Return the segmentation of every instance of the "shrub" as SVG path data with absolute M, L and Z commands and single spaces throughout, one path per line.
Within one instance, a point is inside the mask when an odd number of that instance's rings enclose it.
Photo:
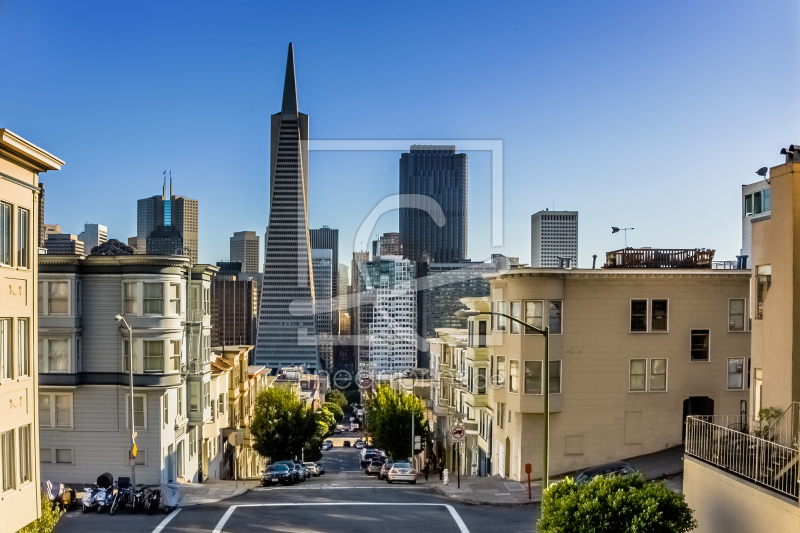
M 41 517 L 19 530 L 18 533 L 52 533 L 61 515 L 60 509 L 57 506 L 54 510 L 51 502 L 46 495 L 41 494 Z

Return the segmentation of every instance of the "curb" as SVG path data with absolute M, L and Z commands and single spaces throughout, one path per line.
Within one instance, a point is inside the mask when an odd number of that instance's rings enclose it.
M 242 496 L 250 492 L 251 492 L 252 488 L 245 488 L 244 492 L 239 493 L 235 493 L 227 496 L 216 499 L 213 501 L 199 502 L 183 503 L 183 499 L 191 494 L 185 494 L 179 503 L 178 508 L 191 507 L 201 505 L 206 505 L 213 504 L 219 502 L 224 501 L 231 498 Z

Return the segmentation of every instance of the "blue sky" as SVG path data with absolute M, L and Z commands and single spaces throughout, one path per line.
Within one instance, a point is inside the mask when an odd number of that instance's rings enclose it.
M 530 214 L 547 207 L 580 211 L 580 266 L 591 266 L 591 255 L 623 247 L 623 236 L 610 234 L 611 225 L 635 227 L 628 240 L 631 246 L 715 248 L 719 259 L 733 258 L 741 246 L 740 185 L 757 180 L 755 169 L 780 163 L 779 148 L 799 142 L 798 5 L 788 0 L 757 2 L 408 2 L 57 2 L 0 0 L 0 30 L 5 42 L 0 77 L 0 127 L 7 127 L 66 161 L 62 171 L 47 175 L 46 223 L 59 223 L 66 232 L 79 233 L 85 221 L 106 224 L 112 238 L 135 236 L 136 199 L 160 193 L 162 170 L 172 170 L 176 193 L 200 200 L 200 261 L 211 263 L 228 258 L 228 239 L 234 231 L 255 230 L 262 236 L 268 219 L 269 115 L 279 111 L 288 42 L 294 42 L 300 110 L 310 115 L 311 139 L 502 139 L 504 147 L 504 246 L 492 249 L 490 237 L 490 159 L 486 152 L 470 152 L 469 256 L 482 260 L 494 252 L 530 259 Z M 340 259 L 349 258 L 358 226 L 380 199 L 397 192 L 399 152 L 313 152 L 310 163 L 310 223 L 340 228 Z M 375 231 L 396 230 L 397 214 L 383 215 Z

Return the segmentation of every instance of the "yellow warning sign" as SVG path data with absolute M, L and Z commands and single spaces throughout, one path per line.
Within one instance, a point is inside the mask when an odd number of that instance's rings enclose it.
M 134 442 L 132 450 L 132 457 L 135 458 L 137 454 L 137 446 Z

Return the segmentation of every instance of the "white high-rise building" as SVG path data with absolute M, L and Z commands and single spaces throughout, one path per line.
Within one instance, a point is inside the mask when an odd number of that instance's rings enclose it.
M 764 180 L 761 180 L 755 183 L 742 186 L 742 247 L 740 253 L 741 256 L 751 256 L 752 223 L 771 218 L 771 191 L 769 183 Z M 749 266 L 753 263 L 748 259 L 746 265 Z
M 333 348 L 332 343 L 333 323 L 332 274 L 332 250 L 328 249 L 311 249 L 312 265 L 315 293 L 315 316 L 318 351 L 324 369 L 330 373 L 333 369 Z
M 230 240 L 230 261 L 237 261 L 242 263 L 242 273 L 258 273 L 260 269 L 259 266 L 259 256 L 260 252 L 259 245 L 259 236 L 253 231 L 242 231 L 234 233 Z
M 358 334 L 357 348 L 358 358 L 358 369 L 378 374 L 388 374 L 410 370 L 416 366 L 417 347 L 416 342 L 417 310 L 416 262 L 397 256 L 387 255 L 362 263 L 358 273 L 359 284 L 356 296 L 358 304 L 356 309 Z
M 86 255 L 90 255 L 93 248 L 101 245 L 108 240 L 107 233 L 107 227 L 100 224 L 95 224 L 85 223 L 83 232 L 78 235 L 78 239 L 84 243 L 84 252 Z
M 568 266 L 565 260 L 569 260 L 569 266 L 577 268 L 578 252 L 578 211 L 552 211 L 546 210 L 535 213 L 531 218 L 531 268 L 540 268 Z

